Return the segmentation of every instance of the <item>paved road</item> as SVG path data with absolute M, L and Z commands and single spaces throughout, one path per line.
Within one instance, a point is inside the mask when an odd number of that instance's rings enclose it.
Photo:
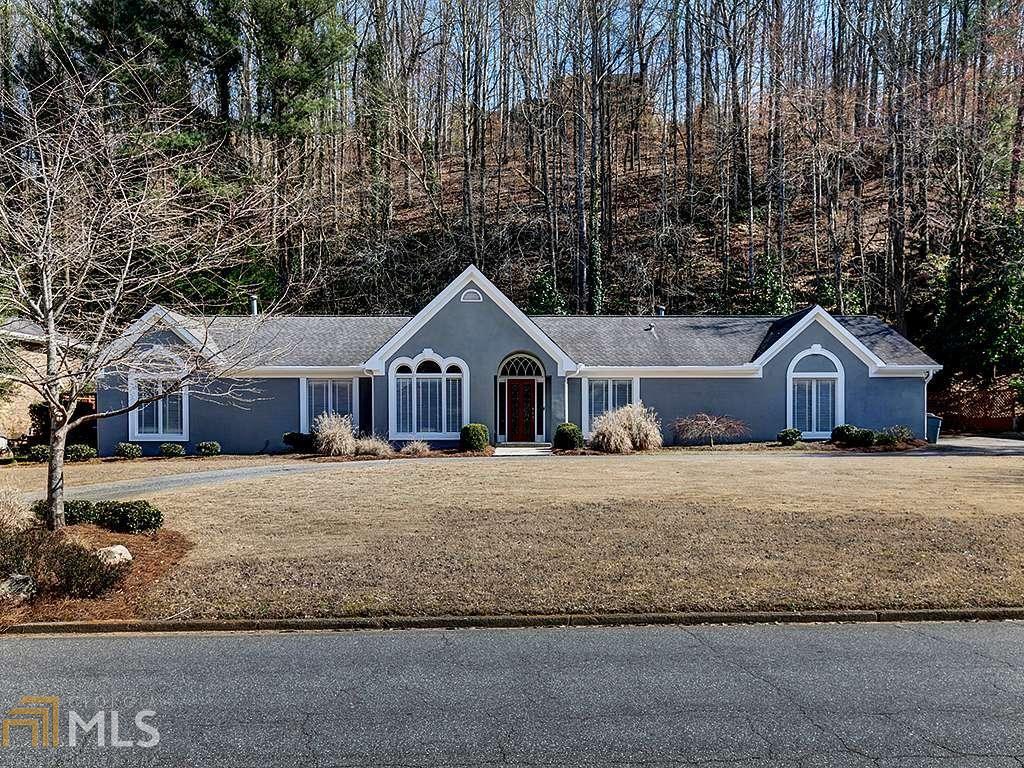
M 733 766 L 1024 766 L 1024 625 L 1012 623 L 938 624 L 619 628 L 365 632 L 318 634 L 112 636 L 68 638 L 0 637 L 0 702 L 6 707 L 24 693 L 59 694 L 63 713 L 70 708 L 87 717 L 99 709 L 119 709 L 122 738 L 133 737 L 132 719 L 137 708 L 154 709 L 161 742 L 154 748 L 0 749 L 0 766 L 155 766 L 227 768 L 278 766 L 728 765 Z

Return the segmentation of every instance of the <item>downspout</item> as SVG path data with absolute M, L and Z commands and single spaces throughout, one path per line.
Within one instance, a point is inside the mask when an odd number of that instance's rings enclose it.
M 934 376 L 935 372 L 934 370 L 929 370 L 924 377 L 924 436 L 927 441 L 928 435 L 928 384 Z

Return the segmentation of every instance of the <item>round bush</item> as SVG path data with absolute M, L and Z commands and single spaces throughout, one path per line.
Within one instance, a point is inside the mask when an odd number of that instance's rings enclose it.
M 785 428 L 787 429 L 780 430 L 777 435 L 777 441 L 784 446 L 790 446 L 794 445 L 802 439 L 802 433 L 799 429 L 793 428 Z
M 909 427 L 905 425 L 893 425 L 879 434 L 885 434 L 891 436 L 895 443 L 910 443 L 914 438 L 913 430 Z
M 162 456 L 166 458 L 179 457 L 186 455 L 184 446 L 178 443 L 162 443 L 159 449 Z
M 27 457 L 29 461 L 40 463 L 48 462 L 50 457 L 50 448 L 46 445 L 35 445 L 30 447 L 27 453 Z
M 117 457 L 128 459 L 137 459 L 142 457 L 143 453 L 142 447 L 138 444 L 127 442 L 118 442 L 114 452 Z
M 463 451 L 480 452 L 486 449 L 489 444 L 489 431 L 486 425 L 478 423 L 471 423 L 462 427 L 460 434 L 460 443 Z
M 848 443 L 855 447 L 870 447 L 876 443 L 877 435 L 873 430 L 864 428 L 857 428 L 852 438 L 852 442 Z
M 159 529 L 163 523 L 163 514 L 160 510 L 147 501 L 102 501 L 95 504 L 95 523 L 112 531 L 124 533 L 137 533 Z
M 97 453 L 96 449 L 88 445 L 82 444 L 67 445 L 65 451 L 65 459 L 69 462 L 82 462 L 97 458 Z
M 65 524 L 74 525 L 82 523 L 95 523 L 97 515 L 96 504 L 91 501 L 80 499 L 64 499 Z M 40 500 L 33 503 L 32 510 L 36 517 L 41 520 L 45 520 L 48 513 L 48 508 L 45 500 Z
M 218 455 L 222 452 L 221 445 L 216 441 L 205 441 L 197 444 L 196 447 L 196 454 L 200 456 L 213 456 Z
M 851 424 L 840 424 L 833 428 L 831 435 L 831 442 L 850 445 L 854 444 L 859 428 Z
M 876 446 L 893 447 L 897 446 L 900 442 L 896 435 L 888 431 L 883 431 L 876 434 L 874 442 Z
M 286 432 L 282 438 L 282 442 L 292 450 L 300 452 L 309 453 L 314 452 L 314 438 L 311 433 L 293 432 Z
M 554 434 L 553 443 L 554 448 L 560 450 L 578 450 L 582 448 L 584 444 L 584 439 L 582 431 L 579 426 L 573 423 L 562 423 L 557 426 Z

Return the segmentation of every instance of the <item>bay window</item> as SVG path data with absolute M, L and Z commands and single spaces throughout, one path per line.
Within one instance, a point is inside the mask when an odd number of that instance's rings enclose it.
M 467 422 L 465 408 L 465 386 L 466 374 L 461 364 L 429 357 L 399 364 L 393 368 L 391 378 L 393 395 L 391 405 L 391 437 L 397 439 L 433 438 L 438 439 L 457 439 L 462 427 Z

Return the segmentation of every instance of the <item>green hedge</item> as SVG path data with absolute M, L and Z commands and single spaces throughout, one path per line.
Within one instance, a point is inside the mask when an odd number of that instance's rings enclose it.
M 160 510 L 147 501 L 105 501 L 95 502 L 79 499 L 66 499 L 64 504 L 65 514 L 65 522 L 69 525 L 91 523 L 116 532 L 127 533 L 137 533 L 159 529 L 163 524 L 163 515 Z M 33 504 L 33 511 L 38 518 L 45 519 L 47 514 L 46 502 L 41 500 Z
M 166 458 L 180 457 L 185 455 L 185 447 L 178 443 L 162 443 L 159 448 L 161 455 Z
M 486 425 L 478 423 L 471 423 L 463 426 L 460 435 L 460 442 L 462 450 L 466 451 L 479 452 L 485 450 L 489 444 L 489 431 Z
M 80 444 L 72 444 L 65 447 L 65 460 L 69 462 L 81 462 L 95 459 L 98 455 L 96 449 L 88 445 Z
M 34 445 L 29 448 L 27 452 L 27 457 L 29 461 L 40 463 L 45 463 L 49 461 L 50 457 L 50 449 L 48 445 Z
M 137 459 L 142 457 L 143 453 L 142 447 L 138 444 L 127 442 L 119 442 L 115 447 L 115 455 L 121 458 L 132 459 Z
M 314 451 L 314 439 L 312 434 L 300 432 L 285 432 L 282 438 L 282 442 L 291 449 L 299 452 L 310 453 Z
M 204 441 L 196 444 L 196 454 L 200 456 L 212 456 L 219 455 L 222 451 L 221 445 L 216 441 Z
M 794 445 L 802 439 L 802 433 L 799 429 L 793 428 L 785 428 L 787 429 L 780 430 L 777 435 L 777 440 L 781 445 L 790 446 Z
M 584 444 L 584 437 L 581 428 L 577 425 L 573 423 L 562 423 L 557 426 L 554 434 L 553 443 L 553 447 L 559 450 L 578 450 L 582 448 Z

